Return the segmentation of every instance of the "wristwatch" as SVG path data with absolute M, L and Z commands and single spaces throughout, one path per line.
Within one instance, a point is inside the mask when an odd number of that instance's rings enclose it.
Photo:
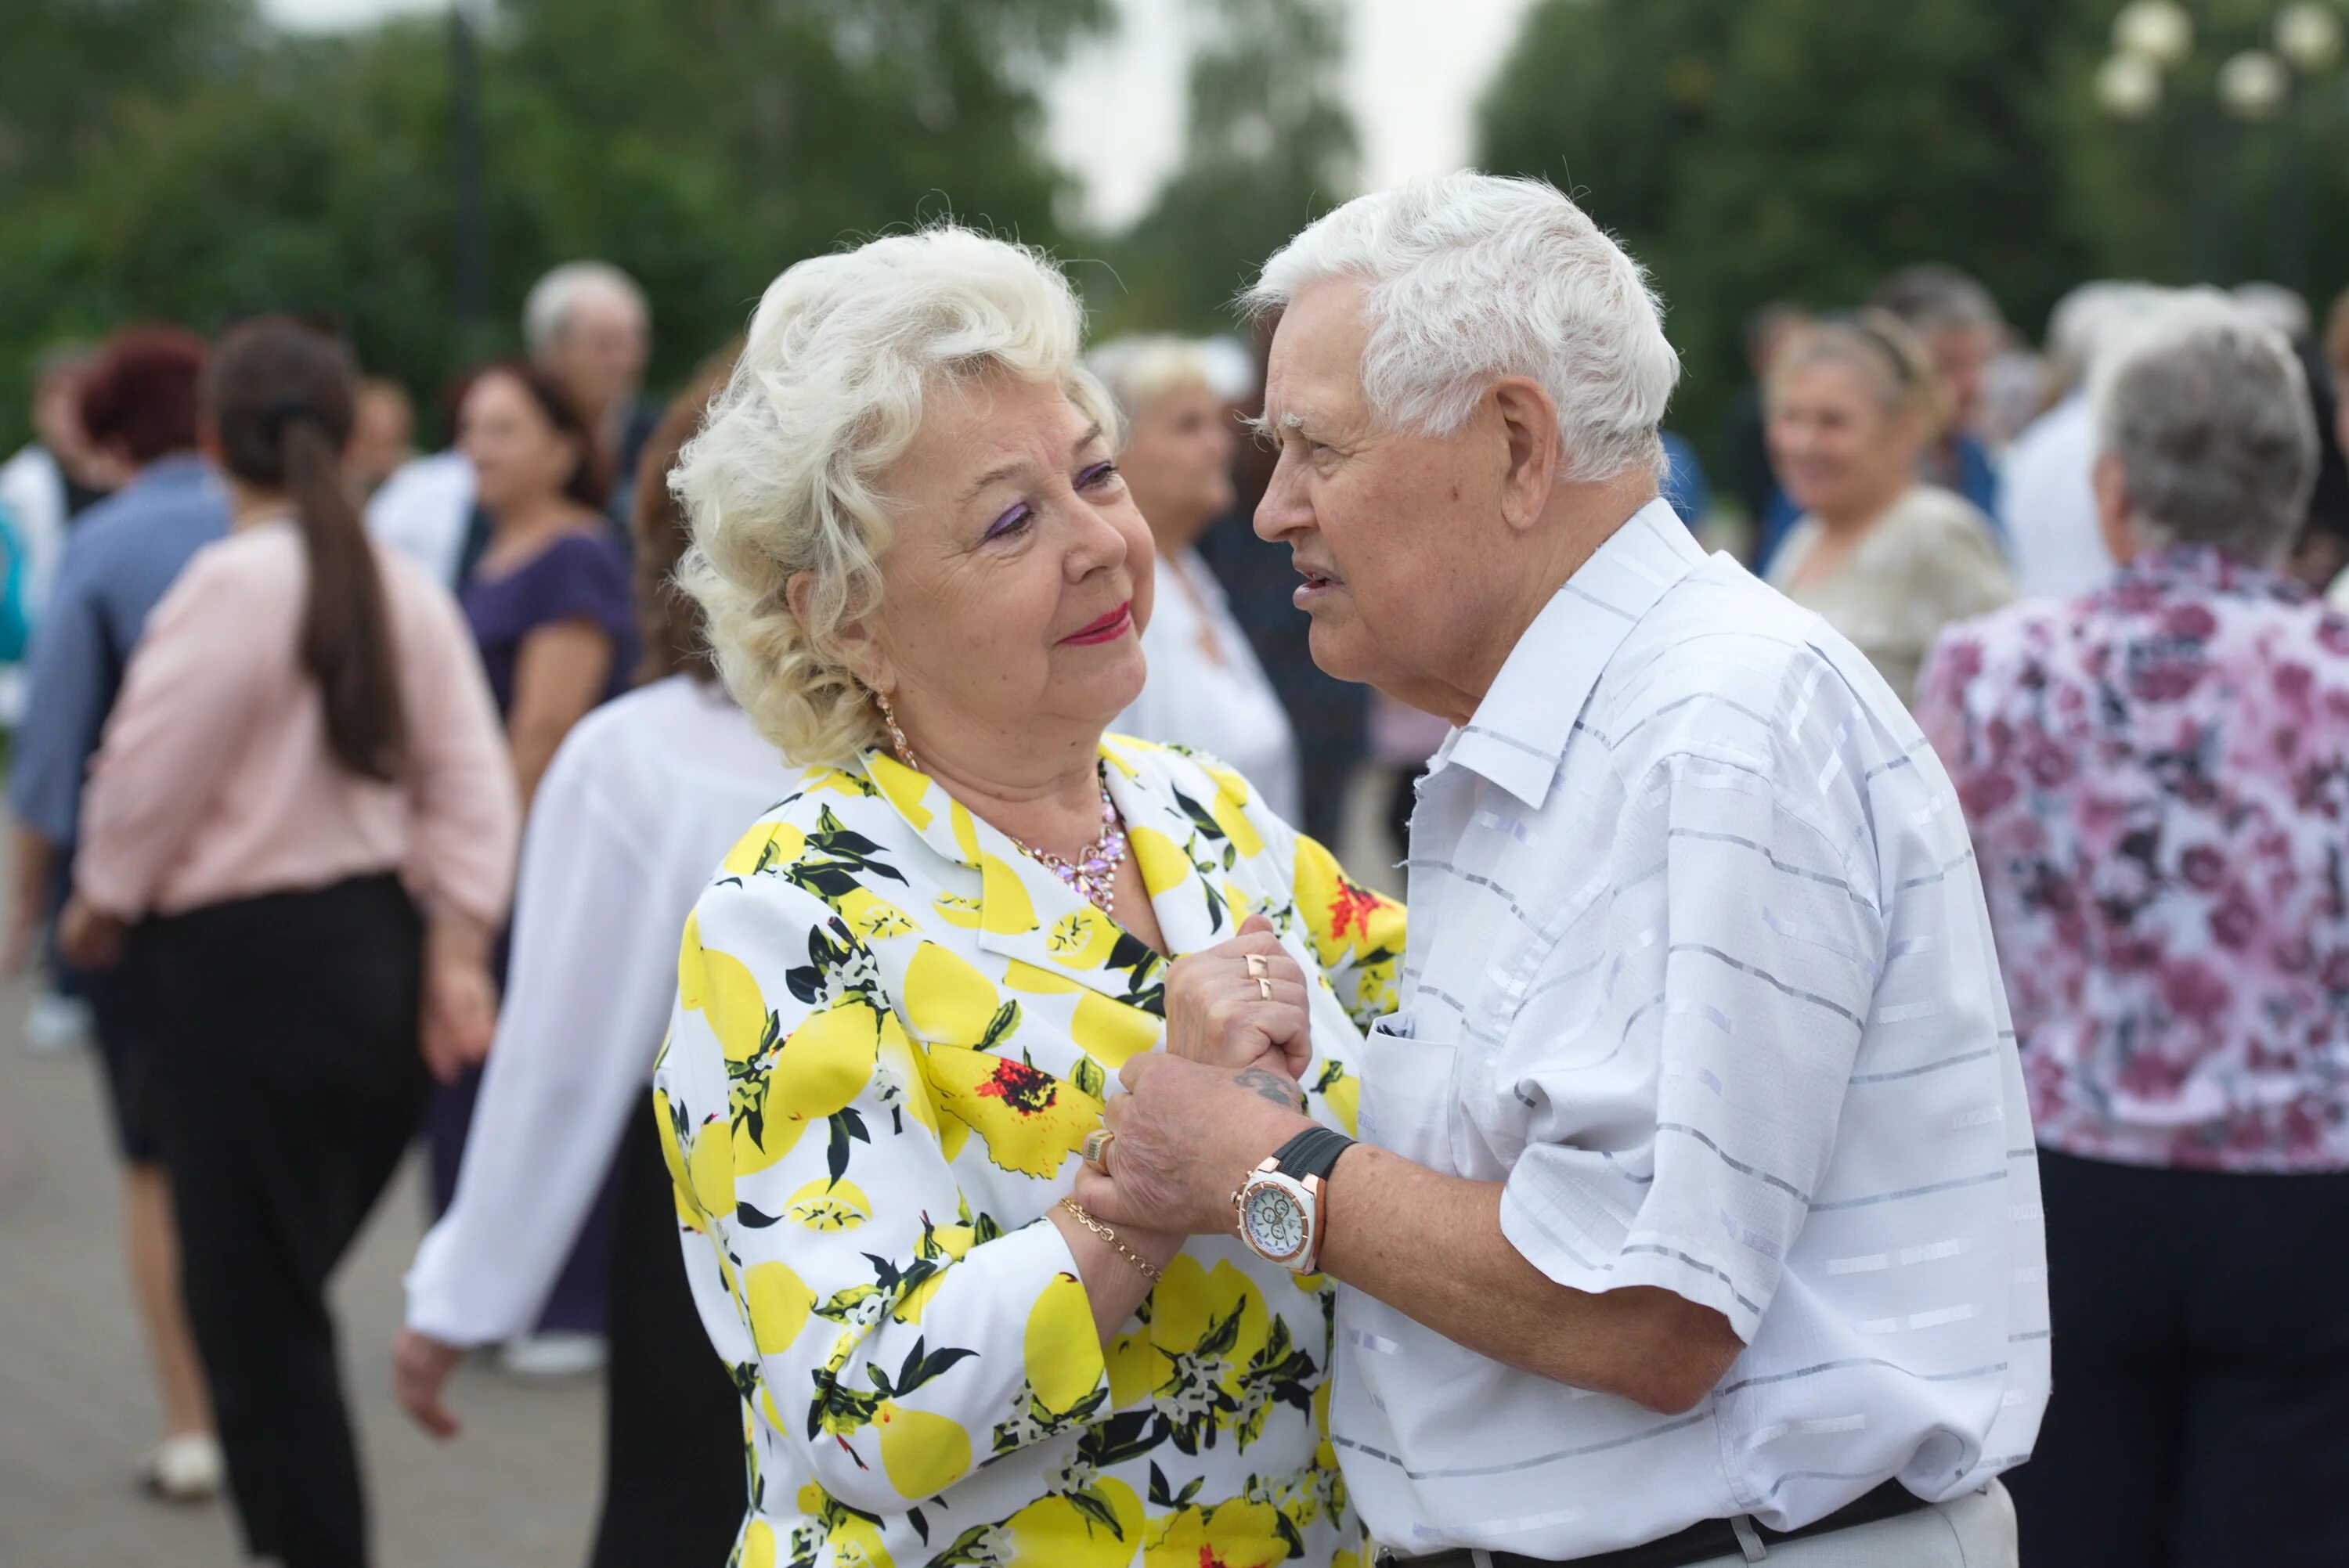
M 1315 1272 L 1322 1236 L 1322 1197 L 1325 1181 L 1338 1159 L 1355 1141 L 1332 1129 L 1317 1127 L 1296 1135 L 1263 1161 L 1231 1196 L 1238 1237 L 1259 1256 L 1302 1274 Z

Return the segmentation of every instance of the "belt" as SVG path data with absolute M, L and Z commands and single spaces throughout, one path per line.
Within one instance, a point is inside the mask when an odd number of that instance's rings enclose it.
M 1680 1568 L 1724 1557 L 1743 1557 L 1749 1562 L 1763 1562 L 1768 1545 L 1816 1536 L 1889 1519 L 1930 1506 L 1896 1480 L 1890 1480 L 1812 1523 L 1791 1531 L 1775 1531 L 1745 1516 L 1702 1522 L 1673 1534 L 1630 1547 L 1570 1560 L 1575 1568 Z M 1555 1561 L 1497 1552 L 1479 1555 L 1466 1549 L 1455 1549 L 1428 1556 L 1406 1558 L 1382 1549 L 1374 1561 L 1378 1568 L 1549 1568 Z

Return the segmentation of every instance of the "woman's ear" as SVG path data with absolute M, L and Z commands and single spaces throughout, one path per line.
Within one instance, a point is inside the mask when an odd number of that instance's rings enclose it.
M 895 675 L 885 650 L 861 619 L 843 621 L 831 631 L 823 650 L 870 689 L 885 693 L 895 688 Z M 792 573 L 786 583 L 785 600 L 792 614 L 803 627 L 812 624 L 815 576 L 812 569 Z

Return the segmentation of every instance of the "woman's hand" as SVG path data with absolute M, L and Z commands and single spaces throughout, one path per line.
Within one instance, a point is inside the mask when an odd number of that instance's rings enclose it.
M 427 933 L 423 978 L 421 1049 L 428 1066 L 436 1078 L 444 1083 L 455 1082 L 466 1068 L 486 1060 L 494 1033 L 498 1002 L 496 987 L 489 969 L 486 934 L 473 922 L 451 918 L 435 921 Z
M 70 899 L 58 919 L 57 943 L 59 953 L 76 968 L 91 972 L 111 969 L 119 962 L 126 928 L 121 921 L 95 910 L 77 893 Z
M 1259 1065 L 1286 1075 L 1292 1082 L 1300 1080 L 1310 1058 L 1309 990 L 1304 971 L 1280 944 L 1266 917 L 1255 913 L 1243 923 L 1234 939 L 1177 960 L 1169 970 L 1165 994 L 1167 1023 L 1165 1047 L 1170 1054 L 1210 1066 L 1235 1069 Z
M 464 1354 L 464 1350 L 411 1329 L 403 1329 L 396 1337 L 393 1347 L 395 1391 L 399 1405 L 419 1426 L 436 1438 L 444 1439 L 456 1436 L 461 1429 L 460 1422 L 441 1400 L 446 1383 Z

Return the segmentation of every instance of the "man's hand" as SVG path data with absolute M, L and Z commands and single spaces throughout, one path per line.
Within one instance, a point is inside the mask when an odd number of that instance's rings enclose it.
M 1227 1234 L 1235 1228 L 1229 1196 L 1261 1161 L 1294 1135 L 1314 1125 L 1303 1113 L 1296 1084 L 1260 1064 L 1233 1071 L 1153 1051 L 1128 1059 L 1119 1076 L 1128 1092 L 1110 1100 L 1103 1119 L 1115 1137 L 1106 1155 L 1107 1173 L 1087 1167 L 1078 1176 L 1076 1196 L 1084 1208 L 1106 1222 L 1183 1234 Z
M 412 1329 L 403 1329 L 395 1339 L 393 1353 L 396 1398 L 402 1408 L 418 1425 L 436 1438 L 445 1439 L 460 1434 L 461 1424 L 441 1399 L 447 1381 L 465 1353 L 462 1348 L 435 1339 Z
M 1165 983 L 1166 1051 L 1174 1056 L 1212 1066 L 1239 1068 L 1259 1064 L 1301 1081 L 1310 1058 L 1309 1014 L 1310 989 L 1305 973 L 1279 942 L 1269 921 L 1259 913 L 1249 916 L 1233 939 L 1175 961 Z
M 57 938 L 58 950 L 69 964 L 81 970 L 96 972 L 112 969 L 120 960 L 126 927 L 121 921 L 95 910 L 78 894 L 72 897 L 59 917 Z

